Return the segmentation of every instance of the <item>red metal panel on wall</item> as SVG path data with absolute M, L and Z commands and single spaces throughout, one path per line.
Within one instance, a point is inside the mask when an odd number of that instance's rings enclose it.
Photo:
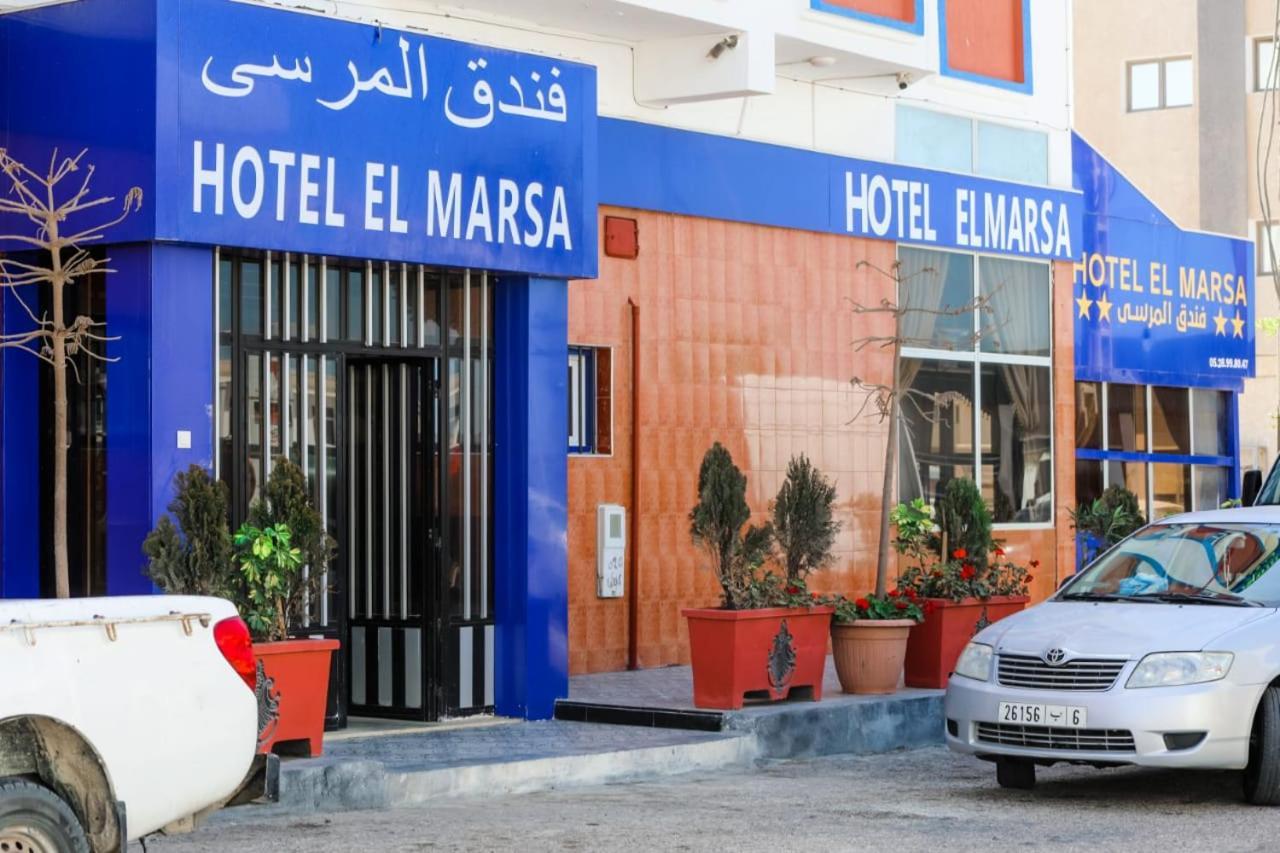
M 947 63 L 952 69 L 1017 83 L 1025 82 L 1026 75 L 1023 39 L 1023 0 L 945 0 Z
M 827 5 L 846 9 L 866 14 L 910 23 L 914 23 L 916 18 L 916 7 L 915 0 L 826 0 Z

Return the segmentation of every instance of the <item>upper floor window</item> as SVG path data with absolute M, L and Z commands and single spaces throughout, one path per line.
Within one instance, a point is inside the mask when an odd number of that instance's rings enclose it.
M 1044 132 L 971 119 L 965 117 L 899 104 L 896 111 L 895 155 L 898 162 L 930 168 L 973 173 L 995 178 L 1043 185 L 1048 183 L 1048 137 Z
M 1193 104 L 1194 83 L 1192 58 L 1188 57 L 1173 58 L 1141 61 L 1128 63 L 1128 111 L 1134 112 L 1186 106 Z
M 1280 87 L 1280 70 L 1273 69 L 1275 61 L 1275 41 L 1272 37 L 1255 38 L 1253 55 L 1254 65 L 1254 91 L 1263 91 Z
M 1274 223 L 1258 222 L 1255 252 L 1257 259 L 1257 273 L 1269 275 L 1274 272 L 1270 247 L 1274 247 L 1276 252 L 1280 254 L 1280 223 Z
M 608 455 L 612 452 L 612 410 L 611 406 L 612 374 L 611 352 L 609 348 L 578 346 L 570 346 L 568 354 L 569 415 L 568 432 L 568 448 L 571 453 Z

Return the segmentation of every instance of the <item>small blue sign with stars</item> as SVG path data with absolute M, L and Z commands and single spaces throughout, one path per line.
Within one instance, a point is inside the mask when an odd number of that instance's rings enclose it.
M 1244 378 L 1255 375 L 1255 308 L 1254 245 L 1248 240 L 1181 229 L 1078 135 L 1073 136 L 1074 186 L 1083 192 L 1085 212 L 1081 251 L 1073 276 L 1076 375 L 1078 379 L 1164 385 L 1239 388 Z

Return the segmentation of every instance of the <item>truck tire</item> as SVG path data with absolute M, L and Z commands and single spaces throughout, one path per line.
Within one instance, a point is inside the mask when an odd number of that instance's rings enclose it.
M 1280 805 L 1280 687 L 1270 686 L 1264 690 L 1254 721 L 1249 744 L 1248 763 L 1244 773 L 1244 796 L 1246 801 L 1255 805 Z
M 0 781 L 0 853 L 90 853 L 87 837 L 75 813 L 61 798 L 44 786 L 22 779 L 8 779 Z

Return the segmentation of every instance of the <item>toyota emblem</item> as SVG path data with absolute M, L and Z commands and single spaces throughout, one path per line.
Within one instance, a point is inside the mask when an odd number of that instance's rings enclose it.
M 1045 662 L 1051 666 L 1061 666 L 1066 660 L 1066 653 L 1060 648 L 1052 648 L 1045 653 L 1044 658 Z

